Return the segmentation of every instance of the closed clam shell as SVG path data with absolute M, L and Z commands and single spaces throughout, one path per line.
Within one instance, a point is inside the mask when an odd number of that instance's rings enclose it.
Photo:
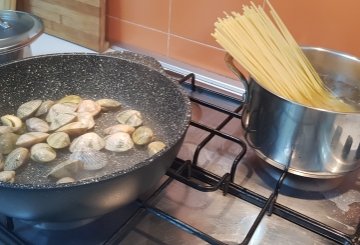
M 74 160 L 78 160 L 83 163 L 83 169 L 88 170 L 97 170 L 101 169 L 107 165 L 108 161 L 107 154 L 98 150 L 88 149 L 89 150 L 81 151 L 77 151 L 72 153 L 69 157 L 69 159 Z
M 5 159 L 3 155 L 3 154 L 0 153 L 0 170 L 1 172 L 4 168 L 4 165 Z
M 70 103 L 79 104 L 82 100 L 83 99 L 79 96 L 77 95 L 68 95 L 64 97 L 59 100 L 58 103 Z
M 40 143 L 45 141 L 49 135 L 48 133 L 38 132 L 30 132 L 28 133 L 23 134 L 17 139 L 16 144 L 17 146 L 26 147 L 30 147 L 35 144 Z
M 20 130 L 23 124 L 21 120 L 21 119 L 16 116 L 12 115 L 5 115 L 0 118 L 0 119 L 2 123 L 4 126 L 8 126 L 12 128 L 13 130 L 13 132 L 15 132 Z
M 105 137 L 105 149 L 116 152 L 124 152 L 130 150 L 132 147 L 133 149 L 134 144 L 129 134 L 127 133 L 122 132 L 118 132 L 113 134 L 112 134 Z
M 76 175 L 77 172 L 81 169 L 82 169 L 82 164 L 80 161 L 76 160 L 67 160 L 65 161 L 60 163 L 53 168 L 47 175 L 47 177 L 51 177 L 60 179 L 60 178 L 72 176 Z
M 104 98 L 106 99 L 100 99 L 96 101 L 97 104 L 101 106 L 101 110 L 106 111 L 119 109 L 121 107 L 121 103 L 113 99 L 108 99 Z
M 29 150 L 23 147 L 20 147 L 15 149 L 6 157 L 4 165 L 4 170 L 8 171 L 9 170 L 15 170 L 26 163 L 29 157 Z
M 153 140 L 154 136 L 154 134 L 152 130 L 149 127 L 145 126 L 141 126 L 134 131 L 132 135 L 132 138 L 135 144 L 140 145 L 145 145 L 149 143 Z
M 108 134 L 113 134 L 119 132 L 124 132 L 130 134 L 132 134 L 135 130 L 135 128 L 129 125 L 122 124 L 118 124 L 107 128 L 103 130 L 104 133 L 110 135 Z
M 57 130 L 58 129 L 70 123 L 75 121 L 77 117 L 76 118 L 76 114 L 72 112 L 73 113 L 62 113 L 54 115 L 51 119 L 50 130 L 51 131 Z
M 3 182 L 14 183 L 15 179 L 15 171 L 10 170 L 8 171 L 1 171 L 0 174 L 0 181 Z
M 45 133 L 49 131 L 49 126 L 47 122 L 41 119 L 34 117 L 33 117 L 26 120 L 26 126 L 28 131 L 33 132 L 45 132 Z
M 93 132 L 89 132 L 89 133 L 84 134 L 74 139 L 69 148 L 70 152 L 82 151 L 91 150 L 91 149 L 96 150 L 100 150 L 104 148 L 105 144 L 105 142 L 103 138 L 102 138 L 97 134 Z
M 43 101 L 38 109 L 35 114 L 35 117 L 39 117 L 48 113 L 49 109 L 55 104 L 55 102 L 51 100 L 45 100 L 47 101 Z
M 75 182 L 75 179 L 71 177 L 63 177 L 56 181 L 56 184 L 62 184 Z
M 8 154 L 16 148 L 16 142 L 19 137 L 20 136 L 14 133 L 6 133 L 1 135 L 0 136 L 0 153 L 4 154 Z
M 90 129 L 94 127 L 95 125 L 95 121 L 91 113 L 87 112 L 81 112 L 77 114 L 77 120 L 85 125 L 87 125 L 87 128 Z
M 101 106 L 96 103 L 95 101 L 91 100 L 82 100 L 79 104 L 77 110 L 77 112 L 81 113 L 83 112 L 87 112 L 91 114 L 93 116 L 97 115 L 101 110 Z
M 6 133 L 10 133 L 14 132 L 14 129 L 12 127 L 8 126 L 0 126 L 0 135 Z
M 70 136 L 74 136 L 82 134 L 88 130 L 88 129 L 87 125 L 86 125 L 81 122 L 72 122 L 56 130 L 56 132 L 64 132 L 70 135 Z
M 42 103 L 42 100 L 31 100 L 21 105 L 18 109 L 16 115 L 21 119 L 25 119 L 30 117 L 35 114 L 38 109 Z
M 59 114 L 69 113 L 70 114 L 75 112 L 78 106 L 77 104 L 69 103 L 56 103 L 58 104 L 54 104 L 49 110 L 46 116 L 46 121 L 48 122 L 52 122 L 55 117 Z
M 61 149 L 66 147 L 70 145 L 71 142 L 68 134 L 64 132 L 57 132 L 50 134 L 46 140 L 47 142 L 52 148 L 57 149 Z
M 131 110 L 126 110 L 119 113 L 116 117 L 117 121 L 121 124 L 126 124 L 131 126 L 136 127 L 140 126 L 143 122 L 141 113 L 139 111 L 130 109 Z
M 149 155 L 150 156 L 151 156 L 159 152 L 164 149 L 165 149 L 166 145 L 166 144 L 161 141 L 156 141 L 149 143 L 147 147 Z
M 49 162 L 55 159 L 56 157 L 56 152 L 51 146 L 46 143 L 39 143 L 32 146 L 30 152 L 30 158 L 35 161 L 44 163 L 45 162 Z

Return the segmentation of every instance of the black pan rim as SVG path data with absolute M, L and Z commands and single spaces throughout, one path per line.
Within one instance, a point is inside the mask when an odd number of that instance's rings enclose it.
M 118 59 L 144 67 L 149 70 L 157 72 L 173 86 L 180 94 L 181 98 L 183 101 L 182 103 L 185 108 L 186 114 L 185 112 L 184 118 L 178 119 L 181 125 L 175 139 L 166 148 L 166 149 L 136 164 L 132 167 L 127 169 L 118 171 L 98 177 L 81 180 L 70 183 L 66 183 L 60 184 L 52 183 L 40 184 L 36 185 L 32 184 L 14 183 L 0 182 L 0 187 L 10 189 L 35 190 L 41 191 L 46 190 L 54 190 L 67 188 L 72 189 L 79 187 L 95 184 L 100 182 L 107 181 L 132 172 L 151 164 L 155 159 L 160 157 L 165 154 L 181 140 L 190 124 L 191 116 L 191 103 L 189 97 L 181 86 L 159 71 L 139 63 L 118 57 L 109 55 L 112 54 L 84 53 L 57 53 L 55 54 L 48 54 L 29 57 L 21 60 L 12 61 L 1 65 L 0 66 L 1 67 L 13 64 L 20 63 L 30 60 L 39 59 L 54 56 L 94 56 L 112 59 Z

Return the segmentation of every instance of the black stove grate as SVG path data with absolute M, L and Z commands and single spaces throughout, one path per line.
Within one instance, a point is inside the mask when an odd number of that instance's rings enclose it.
M 193 157 L 192 161 L 187 161 L 177 158 L 176 159 L 167 173 L 168 177 L 166 181 L 145 200 L 137 201 L 138 207 L 137 211 L 110 237 L 102 244 L 107 245 L 119 244 L 125 238 L 141 219 L 145 213 L 149 213 L 158 217 L 172 224 L 210 244 L 223 245 L 224 243 L 159 209 L 153 206 L 153 202 L 160 193 L 174 180 L 179 181 L 187 185 L 200 191 L 207 192 L 221 190 L 224 195 L 232 195 L 261 208 L 261 210 L 244 239 L 240 244 L 248 244 L 264 216 L 274 214 L 289 221 L 340 244 L 360 244 L 360 223 L 357 227 L 356 231 L 353 235 L 349 235 L 342 232 L 282 205 L 276 202 L 277 196 L 283 182 L 287 175 L 287 169 L 283 170 L 271 194 L 268 198 L 234 183 L 234 178 L 237 166 L 246 152 L 246 143 L 241 139 L 220 131 L 232 118 L 241 118 L 242 102 L 235 98 L 203 87 L 195 84 L 195 78 L 194 74 L 190 74 L 178 81 L 185 86 L 189 86 L 192 91 L 199 90 L 203 93 L 208 93 L 212 96 L 219 96 L 223 99 L 237 103 L 239 106 L 234 110 L 229 110 L 203 100 L 190 96 L 192 102 L 202 105 L 228 115 L 215 129 L 191 120 L 190 126 L 206 131 L 210 134 L 198 145 Z M 215 174 L 197 166 L 198 157 L 201 151 L 204 147 L 215 135 L 224 139 L 232 141 L 240 146 L 240 150 L 234 160 L 229 172 L 221 176 Z M 12 232 L 13 228 L 13 223 L 11 218 L 6 218 L 4 224 L 0 226 L 0 241 L 4 241 L 9 244 L 25 244 Z

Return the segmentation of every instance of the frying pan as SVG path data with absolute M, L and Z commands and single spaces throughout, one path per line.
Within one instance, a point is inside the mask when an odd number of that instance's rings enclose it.
M 157 183 L 172 163 L 180 147 L 190 121 L 190 102 L 179 86 L 161 72 L 140 64 L 121 58 L 108 55 L 88 54 L 57 54 L 29 58 L 0 66 L 0 115 L 13 114 L 22 103 L 34 99 L 57 99 L 70 94 L 76 94 L 90 99 L 110 98 L 118 100 L 127 105 L 142 112 L 147 121 L 154 125 L 154 131 L 165 139 L 167 146 L 165 150 L 143 161 L 124 169 L 98 177 L 78 181 L 73 183 L 59 185 L 46 183 L 42 184 L 0 183 L 0 212 L 8 216 L 24 220 L 49 223 L 70 222 L 91 219 L 105 214 L 130 203 Z

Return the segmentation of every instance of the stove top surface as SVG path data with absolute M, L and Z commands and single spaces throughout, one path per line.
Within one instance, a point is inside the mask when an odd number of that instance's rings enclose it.
M 240 118 L 203 106 L 203 99 L 230 111 L 237 111 L 241 105 L 238 98 L 232 98 L 214 93 L 198 87 L 196 91 L 192 91 L 186 82 L 184 87 L 192 97 L 193 123 L 190 127 L 178 156 L 169 172 L 153 190 L 142 197 L 138 201 L 87 224 L 75 227 L 80 224 L 61 224 L 54 230 L 49 230 L 47 224 L 38 224 L 3 218 L 3 220 L 18 238 L 0 235 L 0 240 L 5 244 L 127 244 L 249 244 L 333 244 L 349 242 L 357 243 L 351 235 L 356 234 L 359 240 L 360 206 L 360 170 L 352 172 L 342 178 L 327 180 L 319 180 L 287 174 L 271 166 L 256 156 L 251 148 L 237 141 L 244 139 Z M 194 161 L 195 150 L 210 134 L 214 135 L 199 153 Z M 276 187 L 281 177 L 285 177 L 278 191 Z M 217 128 L 226 118 L 230 118 L 222 128 Z M 201 127 L 202 125 L 216 130 L 211 132 Z M 188 181 L 202 191 L 187 185 Z M 191 172 L 191 178 L 186 178 L 186 172 Z M 216 181 L 223 178 L 218 187 Z M 239 165 L 233 163 L 240 159 Z

